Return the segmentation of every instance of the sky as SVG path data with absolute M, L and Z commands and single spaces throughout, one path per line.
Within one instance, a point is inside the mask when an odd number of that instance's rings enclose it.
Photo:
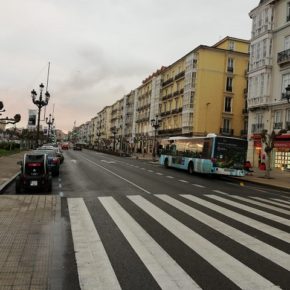
M 54 114 L 56 128 L 66 131 L 72 130 L 74 123 L 78 126 L 88 121 L 106 106 L 112 104 L 134 89 L 141 85 L 143 80 L 162 66 L 168 66 L 201 44 L 210 46 L 227 36 L 250 40 L 251 31 L 251 20 L 247 14 L 258 5 L 259 0 L 209 0 L 203 1 L 193 0 L 30 0 L 0 0 L 0 99 L 4 104 L 6 111 L 1 117 L 11 117 L 20 112 L 22 119 L 16 127 L 26 127 L 28 120 L 28 109 L 37 109 L 31 98 L 31 92 L 34 88 L 38 94 L 40 83 L 47 84 L 48 63 L 50 63 L 48 90 L 51 96 L 49 103 L 45 109 L 45 115 Z M 44 109 L 42 109 L 42 120 L 44 117 Z

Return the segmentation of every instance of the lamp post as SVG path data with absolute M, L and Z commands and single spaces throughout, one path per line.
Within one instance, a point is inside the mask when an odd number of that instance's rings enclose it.
M 41 83 L 39 87 L 40 87 L 40 93 L 38 101 L 36 98 L 37 94 L 35 90 L 32 90 L 31 93 L 32 100 L 34 104 L 38 107 L 38 115 L 37 128 L 36 143 L 38 146 L 39 142 L 39 136 L 40 118 L 41 108 L 47 105 L 49 101 L 50 95 L 48 92 L 49 91 L 46 91 L 45 96 L 45 98 L 43 98 L 42 93 L 43 93 L 44 85 Z
M 288 100 L 287 101 L 289 104 L 290 102 L 290 84 L 285 88 L 286 91 L 285 95 L 284 93 L 282 97 Z
M 48 142 L 50 139 L 50 134 L 51 128 L 54 122 L 54 118 L 50 118 L 52 117 L 50 113 L 49 115 L 49 118 L 46 118 L 46 124 L 48 124 Z
M 16 114 L 13 118 L 7 118 L 9 117 L 1 118 L 0 119 L 0 124 L 14 124 L 20 122 L 21 118 L 21 115 L 20 114 Z M 0 101 L 0 116 L 2 115 L 1 113 L 7 111 L 4 109 L 4 105 L 2 101 Z
M 113 141 L 114 142 L 113 145 L 113 152 L 115 152 L 116 138 L 117 130 L 115 126 L 111 128 L 111 132 L 112 132 L 114 138 Z
M 154 129 L 154 136 L 153 149 L 152 154 L 153 160 L 155 160 L 156 154 L 156 139 L 157 131 L 160 126 L 162 121 L 158 118 L 158 115 L 156 115 L 155 119 L 152 119 L 151 121 L 151 125 Z

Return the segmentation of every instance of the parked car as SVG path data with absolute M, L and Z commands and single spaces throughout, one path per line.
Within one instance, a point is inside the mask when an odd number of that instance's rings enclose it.
M 62 151 L 57 147 L 56 147 L 49 145 L 44 145 L 40 147 L 35 150 L 52 150 L 56 152 L 56 154 L 60 161 L 60 164 L 62 164 L 64 160 L 64 157 Z
M 53 176 L 59 176 L 60 162 L 60 160 L 55 150 L 40 148 L 36 150 L 33 152 L 37 152 L 48 155 L 47 156 L 47 159 L 48 167 L 51 172 Z
M 30 153 L 25 153 L 22 161 L 17 162 L 21 167 L 20 174 L 16 178 L 16 193 L 22 193 L 22 192 L 34 189 L 39 189 L 43 190 L 47 192 L 51 192 L 52 188 L 52 180 L 51 173 L 49 169 L 48 164 L 47 155 L 43 153 L 37 152 Z

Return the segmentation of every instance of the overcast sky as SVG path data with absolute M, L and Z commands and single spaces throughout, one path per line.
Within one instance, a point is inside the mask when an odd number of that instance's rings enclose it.
M 167 66 L 201 44 L 212 45 L 227 35 L 250 40 L 251 22 L 248 13 L 258 5 L 259 0 L 134 0 L 1 0 L 0 16 L 0 101 L 4 102 L 6 112 L 1 115 L 11 117 L 18 113 L 22 114 L 22 120 L 18 127 L 27 126 L 28 109 L 36 109 L 31 100 L 30 90 L 34 89 L 39 93 L 39 85 L 42 81 L 46 86 L 48 62 L 51 63 L 48 87 L 51 97 L 49 104 L 46 109 L 47 114 L 52 113 L 54 107 L 56 127 L 65 131 L 71 130 L 75 121 L 79 125 L 91 119 L 106 105 L 110 105 L 141 84 L 142 80 L 162 66 Z

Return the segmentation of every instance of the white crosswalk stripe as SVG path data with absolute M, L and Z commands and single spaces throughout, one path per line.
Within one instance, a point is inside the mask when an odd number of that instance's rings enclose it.
M 254 212 L 255 214 L 266 218 L 285 225 L 288 226 L 290 226 L 290 224 L 289 219 L 283 218 L 267 212 L 261 210 L 255 209 L 252 207 L 241 204 L 228 199 L 223 197 L 212 195 L 205 195 L 208 197 L 215 200 L 220 201 L 227 204 L 252 213 Z
M 238 213 L 215 204 L 204 200 L 195 196 L 189 195 L 181 195 L 184 197 L 196 203 L 206 207 L 217 212 L 249 226 L 256 229 L 275 237 L 283 241 L 285 241 L 285 240 L 290 242 L 290 234 L 279 229 L 270 226 L 266 224 Z M 252 212 L 256 212 L 253 210 L 252 208 Z M 209 196 L 212 197 L 214 196 Z
M 199 196 L 181 194 L 177 196 L 172 196 L 164 194 L 150 195 L 128 195 L 124 197 L 115 197 L 109 196 L 97 197 L 98 206 L 102 207 L 107 219 L 114 225 L 114 231 L 118 231 L 125 243 L 128 243 L 133 254 L 133 260 L 141 265 L 143 270 L 148 272 L 153 282 L 162 289 L 200 289 L 204 279 L 197 276 L 180 260 L 179 256 L 173 255 L 172 251 L 177 249 L 164 242 L 163 234 L 161 239 L 155 237 L 159 228 L 166 230 L 169 236 L 193 254 L 198 256 L 198 260 L 192 263 L 205 263 L 203 266 L 216 271 L 220 279 L 228 281 L 226 285 L 235 285 L 242 289 L 281 289 L 272 271 L 277 271 L 281 275 L 290 274 L 290 235 L 289 231 L 279 229 L 271 224 L 272 219 L 286 229 L 285 225 L 290 226 L 290 221 L 279 216 L 278 206 L 282 206 L 283 200 L 272 201 L 254 196 L 244 197 L 218 192 L 219 195 L 208 194 Z M 114 261 L 109 260 L 110 247 L 103 247 L 101 234 L 106 230 L 97 231 L 91 216 L 82 198 L 68 198 L 68 204 L 74 245 L 81 289 L 121 289 L 120 271 L 114 272 Z M 235 209 L 240 209 L 269 219 L 269 224 L 236 212 Z M 256 256 L 266 264 L 263 270 L 259 266 L 252 264 Z M 155 226 L 148 231 L 146 222 L 147 218 Z M 254 206 L 247 206 L 242 203 L 238 203 L 239 200 L 246 201 Z M 228 244 L 223 245 L 219 242 L 222 236 Z M 276 209 L 277 215 L 266 212 Z M 103 222 L 97 226 L 106 227 L 107 222 Z M 210 289 L 216 284 L 211 280 Z M 206 279 L 210 279 L 211 275 L 210 270 Z M 225 207 L 228 205 L 233 206 L 231 210 Z M 265 212 L 261 210 L 261 206 L 265 207 Z M 230 249 L 230 245 L 234 245 L 234 250 Z M 290 277 L 285 277 L 286 281 L 290 281 Z M 98 211 L 93 216 L 98 218 Z M 240 249 L 243 254 L 237 254 Z M 249 257 L 241 258 L 244 254 Z M 93 206 L 87 206 L 92 210 Z M 268 238 L 264 238 L 266 232 Z M 285 286 L 285 280 L 281 285 Z
M 177 237 L 184 243 L 206 260 L 226 276 L 238 286 L 243 289 L 280 289 L 277 287 L 269 281 L 253 271 L 248 267 L 214 245 L 201 236 L 194 232 L 190 229 L 142 197 L 140 196 L 129 196 L 127 197 L 154 219 Z
M 276 202 L 269 199 L 257 197 L 252 197 L 251 195 L 251 198 L 257 200 L 268 203 L 279 206 L 280 207 L 282 207 L 286 209 L 287 207 L 289 210 L 285 213 L 290 214 L 290 210 L 290 206 L 282 204 L 280 203 L 282 202 Z M 280 208 L 279 209 L 280 211 Z
M 124 235 L 130 244 L 149 270 L 162 289 L 201 289 L 168 254 L 144 231 L 125 210 L 123 210 L 119 204 L 111 197 L 100 197 L 99 199 L 105 208 Z

